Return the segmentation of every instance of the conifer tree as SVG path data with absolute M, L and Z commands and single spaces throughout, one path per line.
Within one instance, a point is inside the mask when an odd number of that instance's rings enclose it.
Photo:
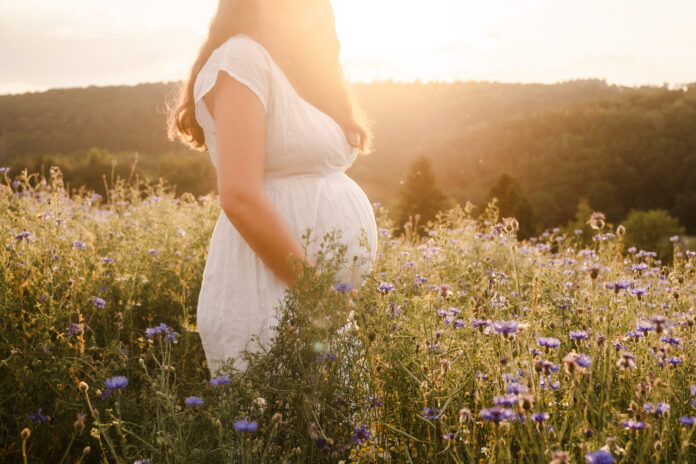
M 411 162 L 405 181 L 401 188 L 397 210 L 397 222 L 400 226 L 399 231 L 401 233 L 403 225 L 409 222 L 410 218 L 420 214 L 416 232 L 420 235 L 425 235 L 425 227 L 428 221 L 435 220 L 436 215 L 439 211 L 447 209 L 450 205 L 447 196 L 437 187 L 431 161 L 426 155 L 421 155 Z

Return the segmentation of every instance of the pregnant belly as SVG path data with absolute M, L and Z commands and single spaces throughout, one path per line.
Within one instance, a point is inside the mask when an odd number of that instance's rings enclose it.
M 335 278 L 343 282 L 349 282 L 357 287 L 364 281 L 363 277 L 371 268 L 376 255 L 377 241 L 377 228 L 372 205 L 361 187 L 341 170 L 327 175 L 306 175 L 267 179 L 265 183 L 266 193 L 286 221 L 295 237 L 302 246 L 307 245 L 307 252 L 314 262 L 327 233 L 337 230 L 336 239 L 347 247 L 344 257 L 345 263 Z M 308 239 L 302 236 L 307 234 L 307 228 L 310 228 Z

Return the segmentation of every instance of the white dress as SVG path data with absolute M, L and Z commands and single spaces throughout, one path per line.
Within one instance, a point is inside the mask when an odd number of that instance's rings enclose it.
M 351 166 L 358 150 L 350 145 L 336 121 L 298 95 L 280 68 L 262 45 L 246 34 L 237 34 L 229 38 L 213 52 L 198 74 L 194 85 L 195 117 L 203 130 L 211 161 L 217 168 L 214 122 L 202 98 L 215 85 L 219 71 L 223 71 L 252 90 L 262 103 L 266 114 L 266 155 L 264 177 L 265 192 L 284 219 L 300 244 L 307 227 L 312 228 L 307 252 L 314 261 L 324 234 L 336 227 L 342 229 L 341 242 L 347 245 L 346 264 L 337 277 L 336 281 L 347 282 L 358 288 L 371 268 L 376 255 L 377 229 L 372 206 L 365 193 L 344 171 Z M 268 343 L 273 334 L 272 326 L 276 325 L 275 308 L 281 304 L 287 285 L 260 259 L 221 210 L 212 235 L 197 306 L 197 325 L 211 375 L 215 374 L 223 361 L 232 356 L 235 368 L 244 370 L 247 364 L 236 356 L 243 349 L 258 351 L 260 343 Z M 361 229 L 365 230 L 371 248 L 368 256 L 359 244 Z M 353 255 L 367 257 L 362 265 L 352 270 Z M 254 333 L 260 340 L 250 340 Z

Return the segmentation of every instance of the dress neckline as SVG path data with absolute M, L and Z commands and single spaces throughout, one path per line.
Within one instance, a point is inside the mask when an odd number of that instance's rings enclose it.
M 245 33 L 242 32 L 235 35 L 245 37 L 252 41 L 260 47 L 274 67 L 276 68 L 292 92 L 299 100 L 330 120 L 333 125 L 339 130 L 347 144 L 351 149 L 351 153 L 359 149 L 357 147 L 353 147 L 347 140 L 343 129 L 335 119 L 306 100 L 298 93 L 282 69 L 275 61 L 270 53 L 262 44 L 252 37 Z

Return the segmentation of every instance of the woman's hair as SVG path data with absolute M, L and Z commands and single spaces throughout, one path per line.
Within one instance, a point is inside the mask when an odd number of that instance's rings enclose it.
M 371 152 L 372 135 L 365 116 L 344 76 L 339 59 L 340 44 L 336 32 L 334 15 L 329 0 L 323 0 L 321 4 L 321 11 L 317 11 L 316 22 L 303 37 L 282 38 L 281 40 L 293 39 L 293 46 L 284 48 L 290 56 L 274 57 L 274 61 L 280 66 L 295 90 L 305 100 L 333 118 L 341 127 L 350 145 L 358 148 L 364 155 Z M 178 139 L 191 148 L 200 151 L 208 150 L 203 131 L 195 117 L 193 89 L 197 75 L 215 49 L 224 43 L 231 36 L 252 31 L 257 22 L 255 0 L 219 0 L 217 11 L 210 22 L 208 35 L 192 67 L 187 81 L 178 88 L 178 102 L 172 107 L 168 107 L 168 136 L 170 140 Z

